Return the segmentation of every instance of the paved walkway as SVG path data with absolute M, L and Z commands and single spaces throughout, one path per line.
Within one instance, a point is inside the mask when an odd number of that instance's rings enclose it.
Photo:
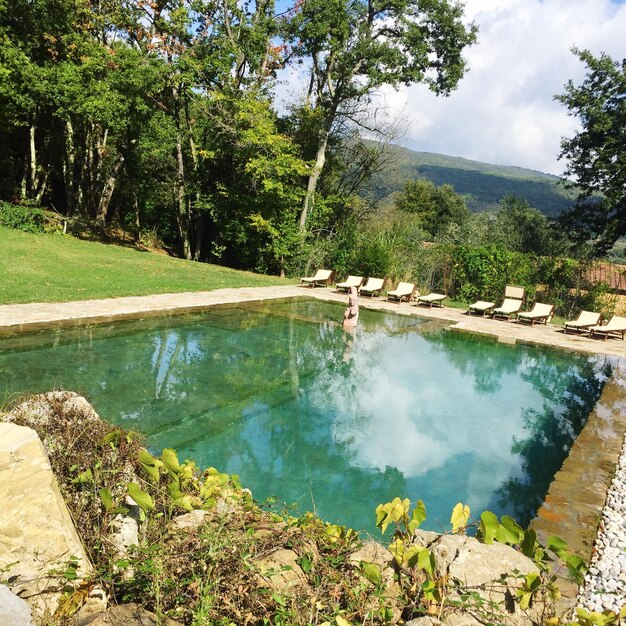
M 39 303 L 0 305 L 0 335 L 39 330 L 49 328 L 199 311 L 215 304 L 229 304 L 249 301 L 308 296 L 330 301 L 347 302 L 346 294 L 335 294 L 331 289 L 290 286 L 275 286 L 254 288 L 222 289 L 205 292 L 191 292 L 56 303 Z M 406 303 L 390 303 L 381 298 L 370 299 L 362 297 L 359 303 L 364 307 L 449 321 L 452 329 L 497 337 L 500 341 L 512 343 L 518 342 L 549 346 L 593 354 L 604 354 L 626 358 L 626 342 L 613 338 L 606 340 L 571 334 L 564 334 L 561 328 L 554 326 L 520 324 L 475 316 L 468 316 L 464 311 L 447 307 L 430 308 Z

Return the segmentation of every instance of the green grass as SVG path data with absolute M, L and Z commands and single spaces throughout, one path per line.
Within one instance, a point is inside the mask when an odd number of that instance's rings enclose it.
M 290 284 L 286 280 L 275 277 L 239 271 L 219 266 L 176 259 L 162 254 L 140 251 L 115 245 L 99 243 L 56 234 L 33 235 L 0 227 L 0 304 L 36 302 L 56 302 L 124 296 L 211 290 L 228 287 L 251 287 Z

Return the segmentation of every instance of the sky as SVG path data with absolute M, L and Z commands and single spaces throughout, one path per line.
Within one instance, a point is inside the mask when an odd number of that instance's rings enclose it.
M 478 43 L 465 51 L 469 71 L 449 97 L 436 97 L 423 86 L 415 85 L 395 91 L 389 88 L 383 89 L 380 96 L 392 116 L 403 115 L 406 119 L 406 131 L 398 143 L 413 150 L 439 153 L 497 164 L 519 166 L 559 175 L 564 173 L 566 162 L 558 160 L 561 137 L 572 137 L 578 127 L 578 121 L 568 115 L 565 106 L 554 100 L 554 94 L 562 93 L 569 78 L 579 85 L 584 80 L 585 66 L 571 51 L 572 46 L 589 50 L 596 56 L 604 52 L 618 61 L 626 57 L 626 0 L 465 0 L 465 15 L 479 26 Z M 283 94 L 297 95 L 297 83 L 293 76 L 278 90 Z

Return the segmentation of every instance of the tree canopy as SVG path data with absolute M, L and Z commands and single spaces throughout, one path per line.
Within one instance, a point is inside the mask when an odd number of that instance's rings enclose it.
M 577 205 L 563 217 L 563 223 L 584 241 L 591 239 L 597 252 L 604 252 L 613 245 L 618 238 L 626 235 L 626 59 L 617 62 L 605 54 L 595 57 L 588 51 L 573 51 L 587 67 L 587 74 L 582 84 L 577 86 L 570 80 L 565 87 L 565 92 L 555 97 L 568 108 L 569 113 L 579 119 L 582 128 L 572 137 L 563 139 L 561 157 L 567 160 L 566 175 L 571 176 L 580 192 Z
M 0 161 L 4 174 L 0 182 L 0 199 L 48 206 L 78 223 L 100 227 L 116 223 L 140 237 L 155 235 L 180 256 L 270 272 L 288 271 L 301 263 L 309 248 L 367 213 L 366 201 L 356 195 L 364 180 L 380 167 L 381 150 L 363 142 L 358 129 L 365 124 L 370 132 L 378 130 L 370 113 L 370 97 L 377 88 L 422 82 L 438 94 L 449 95 L 467 70 L 462 51 L 476 40 L 476 27 L 463 21 L 463 5 L 455 0 L 300 0 L 279 14 L 273 0 L 17 0 L 0 0 Z M 285 114 L 278 114 L 274 92 L 276 72 L 290 64 L 305 68 L 310 78 L 307 98 Z

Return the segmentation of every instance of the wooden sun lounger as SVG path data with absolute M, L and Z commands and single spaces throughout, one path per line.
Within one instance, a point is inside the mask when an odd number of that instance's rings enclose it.
M 570 329 L 579 331 L 588 330 L 593 326 L 599 326 L 602 319 L 602 314 L 591 311 L 581 311 L 577 319 L 566 322 L 563 327 L 563 331 L 566 335 L 568 329 Z
M 491 312 L 492 318 L 501 317 L 505 317 L 509 319 L 520 311 L 525 297 L 525 288 L 521 286 L 509 285 L 505 286 L 504 300 L 501 306 L 492 310 Z
M 468 306 L 468 310 L 467 312 L 470 316 L 472 312 L 479 313 L 484 316 L 488 313 L 495 307 L 495 303 L 491 302 L 483 301 L 478 301 Z
M 363 277 L 359 276 L 355 276 L 349 275 L 345 281 L 336 284 L 336 288 L 335 291 L 337 292 L 341 290 L 345 291 L 349 291 L 350 288 L 354 286 L 358 289 L 363 281 Z
M 442 302 L 447 298 L 446 294 L 432 293 L 417 297 L 417 304 L 423 304 L 428 306 L 431 308 L 434 306 L 443 306 Z
M 590 336 L 594 336 L 598 334 L 604 334 L 604 339 L 605 341 L 610 334 L 621 335 L 621 339 L 624 340 L 624 336 L 626 332 L 626 318 L 617 316 L 613 316 L 606 325 L 596 325 L 589 328 L 589 332 Z
M 564 333 L 567 334 L 569 328 L 577 331 L 584 331 L 593 326 L 599 326 L 601 321 L 602 315 L 598 313 L 582 310 L 577 319 L 565 322 L 564 327 Z
M 379 295 L 384 285 L 385 279 L 376 278 L 370 277 L 365 284 L 360 287 L 359 292 L 360 294 L 369 296 L 370 297 L 374 297 L 374 295 Z
M 311 287 L 321 286 L 325 286 L 331 282 L 333 270 L 318 269 L 315 275 L 310 277 L 304 277 L 300 279 L 300 285 L 308 285 Z
M 387 291 L 387 300 L 389 301 L 393 299 L 401 303 L 403 298 L 409 301 L 413 298 L 415 291 L 416 287 L 414 283 L 400 282 L 395 290 Z
M 518 323 L 522 321 L 530 322 L 531 326 L 535 323 L 542 323 L 546 325 L 552 318 L 554 314 L 554 305 L 541 303 L 535 303 L 531 311 L 518 313 L 516 321 Z

